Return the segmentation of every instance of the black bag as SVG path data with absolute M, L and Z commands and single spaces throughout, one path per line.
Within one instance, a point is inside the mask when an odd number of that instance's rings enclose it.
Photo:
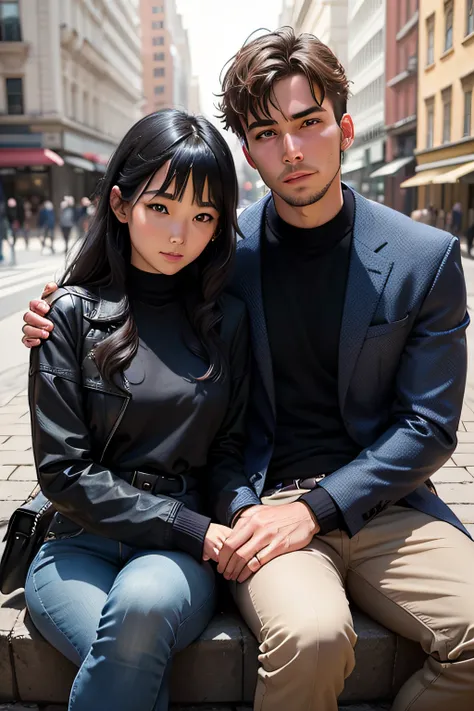
M 28 571 L 31 563 L 43 542 L 48 529 L 52 521 L 55 511 L 52 503 L 40 492 L 28 500 L 11 515 L 4 540 L 6 544 L 0 563 L 0 589 L 2 593 L 9 594 L 19 588 L 24 588 Z

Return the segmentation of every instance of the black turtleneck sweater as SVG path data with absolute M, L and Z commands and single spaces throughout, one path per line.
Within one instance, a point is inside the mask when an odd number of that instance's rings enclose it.
M 360 448 L 349 436 L 344 425 L 338 403 L 338 349 L 354 221 L 354 199 L 351 191 L 345 188 L 343 209 L 328 223 L 313 229 L 295 228 L 278 217 L 273 200 L 269 203 L 266 216 L 266 237 L 263 256 L 263 290 L 265 313 L 272 359 L 276 404 L 276 431 L 274 452 L 267 476 L 270 488 L 284 479 L 301 478 L 330 473 L 352 461 L 360 452 Z M 301 498 L 314 510 L 323 534 L 341 526 L 336 505 L 324 489 L 317 488 Z
M 205 374 L 209 365 L 194 354 L 189 347 L 193 334 L 182 304 L 183 275 L 169 276 L 152 274 L 130 267 L 128 292 L 139 336 L 139 349 L 129 368 L 124 372 L 130 384 L 131 399 L 121 423 L 114 437 L 115 457 L 124 471 L 140 470 L 153 473 L 189 475 L 198 480 L 201 468 L 205 467 L 209 450 L 227 411 L 228 399 L 227 389 L 222 383 L 209 381 L 196 382 L 195 378 Z M 177 514 L 173 527 L 173 542 L 175 546 L 192 554 L 199 559 L 210 519 L 202 514 L 203 506 L 197 487 L 178 499 L 184 503 Z

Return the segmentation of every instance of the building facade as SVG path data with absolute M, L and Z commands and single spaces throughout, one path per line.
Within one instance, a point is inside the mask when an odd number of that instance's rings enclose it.
M 418 208 L 425 208 L 431 205 L 437 210 L 437 224 L 441 227 L 451 228 L 451 211 L 454 204 L 460 201 L 463 214 L 462 230 L 474 222 L 474 122 L 473 118 L 474 72 L 474 0 L 420 0 L 419 36 L 418 105 L 418 119 L 416 157 L 417 163 L 415 176 L 402 183 L 402 188 L 418 187 Z
M 347 69 L 347 22 L 348 0 L 320 0 L 316 2 L 296 2 L 283 10 L 288 14 L 281 18 L 289 16 L 289 21 L 285 24 L 290 24 L 298 33 L 305 32 L 313 34 L 331 49 L 345 68 Z
M 64 194 L 73 195 L 77 200 L 93 191 L 113 150 L 126 131 L 140 117 L 142 98 L 142 72 L 137 3 L 120 0 L 0 0 L 0 176 L 6 197 L 29 199 L 35 207 L 46 199 L 52 199 L 57 207 Z
M 189 45 L 187 32 L 183 26 L 182 19 L 176 8 L 176 0 L 140 0 L 140 15 L 142 35 L 143 81 L 145 99 L 144 114 L 165 108 L 173 107 L 188 110 L 191 104 L 195 105 L 195 96 L 192 92 L 192 75 Z
M 348 110 L 354 120 L 356 137 L 353 146 L 346 153 L 342 168 L 343 179 L 366 197 L 383 202 L 385 191 L 384 178 L 370 177 L 384 163 L 385 157 L 384 139 L 385 135 L 385 0 L 348 0 L 348 53 L 347 74 L 352 83 L 352 95 L 349 101 Z
M 408 215 L 416 208 L 417 188 L 400 189 L 400 184 L 413 175 L 415 170 L 415 160 L 417 113 L 418 22 L 419 18 L 418 0 L 407 0 L 403 2 L 386 2 L 386 28 L 385 47 L 386 57 L 385 124 L 386 137 L 385 152 L 385 166 L 371 174 L 371 179 L 384 180 L 385 186 L 385 204 Z

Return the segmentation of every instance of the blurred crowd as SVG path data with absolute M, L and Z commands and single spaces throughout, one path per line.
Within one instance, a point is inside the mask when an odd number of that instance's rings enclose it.
M 10 264 L 16 264 L 16 250 L 18 239 L 22 239 L 26 250 L 30 249 L 30 237 L 39 237 L 41 246 L 41 253 L 55 253 L 55 238 L 61 235 L 64 245 L 63 253 L 67 254 L 72 243 L 83 238 L 88 228 L 90 220 L 96 208 L 88 197 L 83 197 L 77 204 L 72 196 L 65 195 L 56 211 L 51 200 L 46 200 L 37 206 L 30 199 L 20 200 L 11 197 L 5 202 L 0 202 L 0 262 L 4 262 L 8 258 L 6 253 L 9 247 Z
M 411 214 L 411 218 L 418 222 L 422 222 L 446 231 L 460 238 L 466 237 L 467 250 L 469 257 L 473 258 L 472 250 L 474 242 L 474 222 L 468 227 L 464 234 L 462 234 L 463 215 L 462 206 L 460 202 L 456 202 L 453 206 L 451 210 L 446 212 L 442 209 L 438 209 L 433 205 L 429 205 L 427 208 L 414 210 Z

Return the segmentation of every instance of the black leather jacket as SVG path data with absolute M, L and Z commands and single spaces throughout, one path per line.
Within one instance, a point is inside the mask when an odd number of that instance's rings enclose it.
M 54 323 L 54 329 L 49 338 L 41 347 L 32 349 L 29 376 L 29 396 L 32 419 L 33 446 L 39 482 L 43 492 L 53 503 L 57 511 L 48 538 L 73 537 L 84 530 L 142 548 L 180 548 L 200 558 L 200 550 L 184 530 L 176 531 L 175 522 L 184 502 L 170 496 L 156 495 L 137 489 L 121 477 L 119 462 L 114 461 L 113 438 L 131 398 L 125 377 L 119 378 L 115 384 L 103 380 L 91 355 L 94 346 L 120 324 L 124 311 L 124 301 L 109 292 L 93 293 L 73 286 L 55 292 L 50 301 L 54 306 L 48 316 Z M 227 414 L 210 453 L 203 483 L 209 506 L 228 524 L 227 512 L 237 489 L 250 486 L 243 472 L 243 454 L 245 415 L 249 387 L 248 364 L 248 333 L 245 306 L 233 297 L 224 295 L 221 302 L 222 316 L 220 335 L 228 350 L 231 378 L 230 394 Z M 196 515 L 204 532 L 209 524 L 208 517 Z

